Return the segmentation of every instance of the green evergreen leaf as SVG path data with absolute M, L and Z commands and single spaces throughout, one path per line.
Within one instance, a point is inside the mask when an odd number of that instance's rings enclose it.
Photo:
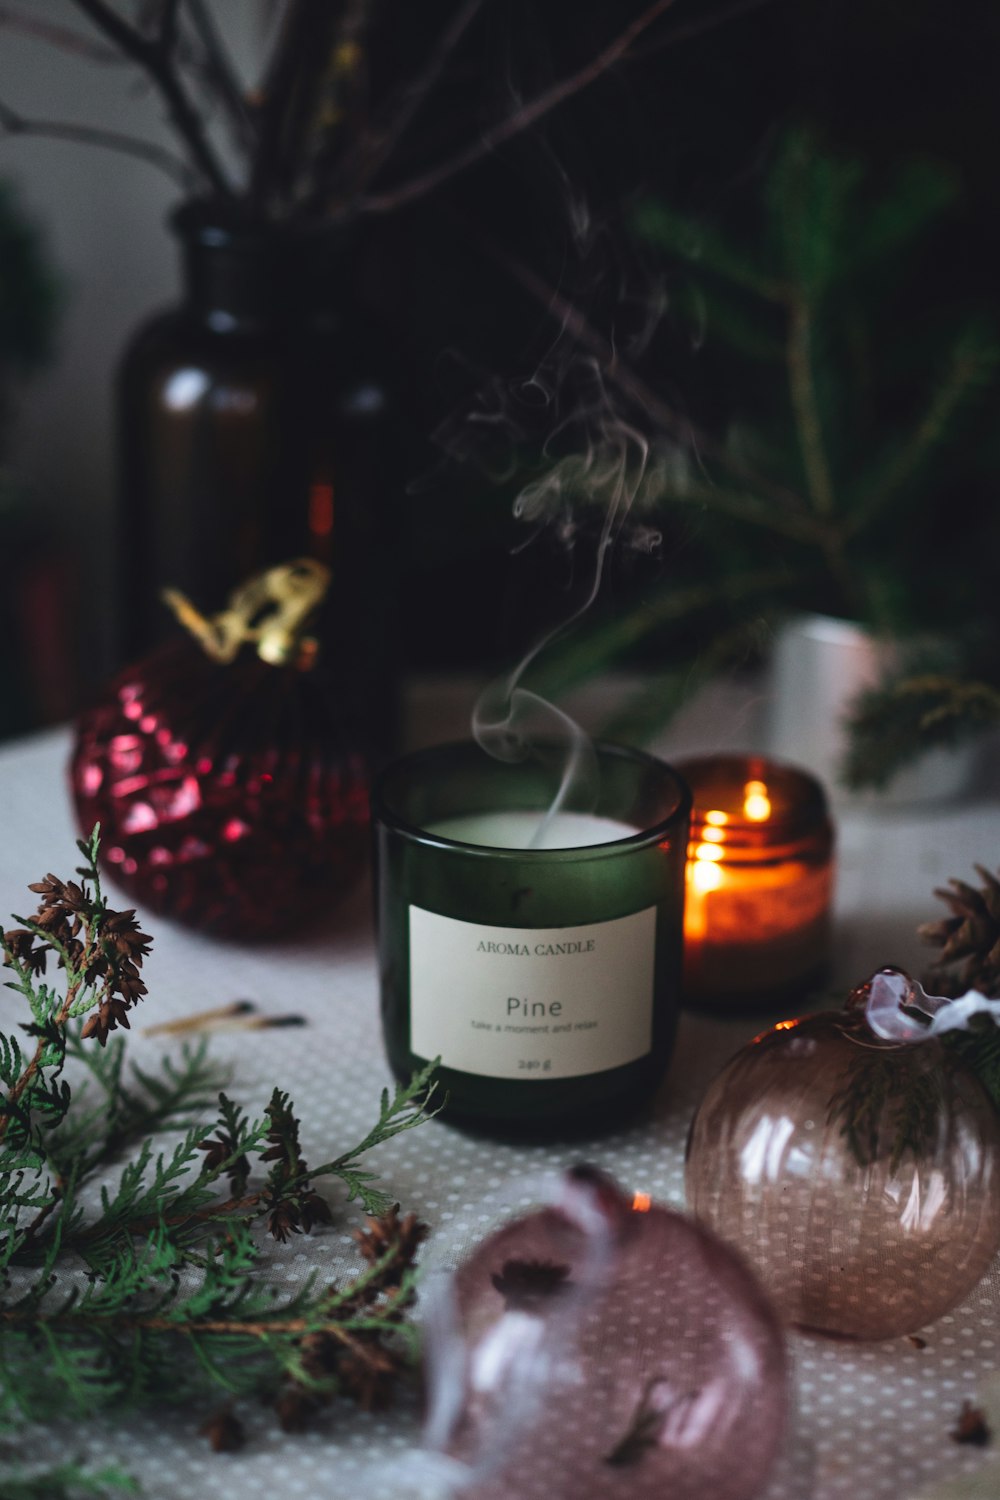
M 662 201 L 647 199 L 638 206 L 634 216 L 634 224 L 639 234 L 649 243 L 713 272 L 723 279 L 768 301 L 779 302 L 784 301 L 785 291 L 781 281 L 761 271 L 746 254 L 735 251 L 730 243 L 709 224 L 680 213 Z
M 1000 688 L 989 683 L 947 676 L 925 675 L 892 677 L 860 696 L 849 715 L 850 744 L 844 767 L 844 782 L 851 787 L 883 786 L 899 768 L 911 762 L 929 746 L 953 746 L 964 737 L 1000 723 Z
M 368 1267 L 340 1288 L 323 1285 L 315 1272 L 283 1296 L 259 1273 L 262 1231 L 273 1213 L 295 1211 L 295 1229 L 307 1230 L 332 1212 L 312 1186 L 318 1176 L 337 1176 L 351 1197 L 378 1213 L 392 1200 L 363 1159 L 367 1151 L 427 1118 L 433 1068 L 382 1098 L 376 1122 L 357 1145 L 313 1171 L 302 1160 L 292 1097 L 276 1087 L 264 1119 L 255 1121 L 220 1087 L 203 1043 L 151 1068 L 126 1068 L 123 1041 L 113 1036 L 106 1050 L 82 1034 L 75 998 L 88 982 L 67 951 L 61 966 L 66 990 L 42 989 L 24 959 L 18 982 L 36 1018 L 25 1026 L 33 1052 L 9 1037 L 0 1039 L 0 1399 L 0 1420 L 44 1421 L 54 1413 L 85 1418 L 100 1407 L 189 1401 L 215 1388 L 231 1395 L 276 1394 L 287 1381 L 307 1381 L 325 1394 L 352 1387 L 336 1363 L 347 1350 L 357 1363 L 373 1379 L 403 1368 L 414 1344 L 404 1325 L 415 1290 L 400 1242 L 383 1264 Z M 98 946 L 109 913 L 90 863 L 81 872 L 84 891 L 65 898 L 85 905 L 80 928 Z M 56 909 L 66 893 L 51 877 L 37 888 Z M 86 1484 L 76 1470 L 48 1471 L 51 1485 Z M 394 1219 L 382 1233 L 407 1232 L 407 1257 L 422 1237 Z M 255 1183 L 249 1160 L 258 1154 L 272 1163 L 266 1179 Z M 68 1056 L 83 1075 L 74 1088 L 62 1072 Z M 51 944 L 45 924 L 29 922 L 34 942 Z M 91 863 L 97 852 L 92 840 L 80 849 Z
M 86 1497 L 96 1497 L 100 1500 L 109 1500 L 116 1495 L 141 1495 L 141 1489 L 138 1483 L 122 1469 L 112 1465 L 91 1469 L 72 1463 L 31 1471 L 18 1464 L 7 1465 L 0 1457 L 0 1492 L 5 1500 L 82 1500 Z

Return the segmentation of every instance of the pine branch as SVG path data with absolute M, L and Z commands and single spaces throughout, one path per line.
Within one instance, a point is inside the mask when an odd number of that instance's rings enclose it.
M 579 632 L 561 650 L 549 652 L 544 663 L 531 675 L 531 689 L 545 696 L 567 692 L 612 663 L 633 646 L 666 625 L 688 619 L 723 602 L 735 603 L 741 599 L 780 590 L 788 581 L 786 572 L 774 570 L 755 573 L 687 589 L 663 588 L 653 597 L 617 615 L 613 620 Z
M 944 1043 L 952 1051 L 975 1073 L 995 1106 L 1000 1110 L 1000 1028 L 989 1018 L 981 1015 L 972 1018 L 970 1029 L 966 1031 L 957 1030 L 945 1034 Z
M 599 726 L 600 738 L 614 743 L 642 745 L 652 740 L 699 691 L 739 664 L 745 664 L 752 650 L 759 647 L 759 622 L 755 621 L 723 632 L 681 668 L 645 681 L 629 700 Z
M 952 352 L 950 363 L 944 379 L 932 392 L 926 408 L 908 439 L 896 449 L 880 477 L 863 492 L 854 515 L 845 528 L 848 535 L 870 530 L 948 437 L 957 416 L 986 385 L 996 370 L 1000 353 L 995 343 L 977 330 L 969 330 L 960 337 Z
M 760 373 L 769 377 L 785 362 L 785 344 L 772 307 L 757 300 L 751 301 L 740 292 L 714 278 L 708 279 L 693 269 L 697 277 L 678 278 L 672 292 L 671 306 L 691 328 L 694 345 L 702 347 L 710 340 L 724 342 L 733 354 L 749 358 L 764 368 Z
M 762 270 L 743 252 L 736 250 L 720 232 L 709 224 L 680 213 L 670 205 L 658 200 L 647 200 L 638 207 L 633 222 L 638 233 L 650 244 L 680 257 L 699 268 L 706 268 L 724 280 L 782 308 L 788 304 L 789 289 L 786 283 Z
M 790 304 L 787 355 L 789 387 L 809 494 L 816 514 L 829 518 L 837 507 L 832 476 L 826 452 L 813 371 L 813 320 L 808 303 L 803 293 L 794 293 Z
M 822 547 L 830 534 L 829 526 L 811 513 L 779 506 L 751 491 L 742 491 L 723 483 L 716 484 L 692 481 L 670 494 L 673 503 L 713 512 L 765 532 L 771 532 L 799 543 Z
M 843 1085 L 829 1100 L 828 1123 L 841 1125 L 840 1132 L 859 1167 L 865 1168 L 886 1156 L 890 1174 L 895 1174 L 908 1150 L 919 1160 L 934 1136 L 942 1102 L 940 1086 L 933 1073 L 926 1070 L 919 1057 L 910 1057 L 894 1052 L 886 1057 L 874 1051 L 851 1065 Z
M 927 625 L 925 578 L 907 575 L 892 547 L 891 532 L 913 536 L 909 554 L 916 558 L 922 530 L 928 546 L 937 546 L 948 520 L 944 503 L 921 504 L 925 480 L 979 391 L 992 387 L 997 358 L 995 338 L 963 314 L 944 354 L 931 356 L 944 378 L 928 394 L 912 431 L 896 432 L 902 385 L 914 382 L 912 365 L 901 374 L 892 358 L 880 359 L 881 348 L 898 343 L 899 315 L 891 342 L 881 332 L 893 264 L 911 251 L 955 193 L 954 184 L 934 165 L 912 162 L 877 180 L 859 161 L 826 150 L 811 130 L 799 128 L 785 132 L 754 205 L 760 232 L 747 242 L 745 213 L 738 233 L 701 225 L 669 206 L 645 203 L 636 222 L 644 238 L 688 262 L 689 295 L 675 294 L 671 305 L 702 328 L 705 298 L 711 299 L 716 350 L 728 362 L 720 368 L 724 384 L 744 393 L 738 428 L 751 436 L 752 452 L 745 479 L 722 461 L 718 442 L 697 443 L 712 482 L 721 471 L 725 482 L 702 485 L 705 506 L 759 529 L 759 537 L 720 527 L 705 549 L 705 567 L 717 576 L 759 566 L 761 560 L 786 559 L 789 605 L 858 619 L 873 626 L 909 613 Z M 785 393 L 769 379 L 769 340 L 783 316 Z M 872 434 L 891 430 L 877 465 L 871 465 Z
M 884 786 L 900 768 L 913 761 L 930 746 L 952 746 L 963 736 L 1000 724 L 1000 689 L 992 683 L 940 675 L 920 674 L 893 680 L 863 694 L 848 715 L 849 747 L 843 770 L 845 784 L 851 787 Z

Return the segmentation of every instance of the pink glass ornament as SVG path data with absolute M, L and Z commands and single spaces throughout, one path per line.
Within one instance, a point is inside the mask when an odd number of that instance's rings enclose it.
M 712 1235 L 674 1212 L 652 1205 L 638 1212 L 613 1184 L 591 1169 L 579 1168 L 565 1176 L 552 1206 L 530 1213 L 489 1236 L 460 1268 L 429 1326 L 430 1444 L 445 1450 L 456 1463 L 460 1493 L 486 1500 L 747 1500 L 762 1488 L 782 1440 L 787 1402 L 785 1350 L 778 1320 L 744 1262 Z
M 853 993 L 845 1010 L 782 1022 L 737 1053 L 711 1084 L 695 1116 L 689 1139 L 686 1177 L 688 1205 L 697 1218 L 746 1255 L 786 1319 L 806 1328 L 868 1340 L 910 1334 L 953 1308 L 974 1288 L 1000 1246 L 1000 1117 L 973 1072 L 942 1044 L 937 1034 L 949 1028 L 941 1004 L 898 971 L 886 970 Z

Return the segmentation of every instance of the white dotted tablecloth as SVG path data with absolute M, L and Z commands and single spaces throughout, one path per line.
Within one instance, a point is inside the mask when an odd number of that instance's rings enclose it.
M 961 1308 L 923 1332 L 926 1348 L 899 1339 L 865 1346 L 791 1334 L 795 1403 L 793 1429 L 765 1500 L 906 1500 L 918 1496 L 1000 1496 L 1000 1457 L 956 1444 L 949 1437 L 963 1399 L 994 1398 L 989 1389 L 1000 1349 L 1000 1264 Z M 303 1147 L 308 1160 L 327 1158 L 366 1129 L 388 1072 L 382 1055 L 368 891 L 362 889 L 339 911 L 327 933 L 287 948 L 247 949 L 213 942 L 149 918 L 156 942 L 145 970 L 151 992 L 136 1027 L 247 996 L 272 1012 L 296 1010 L 308 1017 L 308 1028 L 217 1036 L 211 1050 L 232 1069 L 232 1093 L 259 1111 L 274 1084 L 292 1089 L 303 1123 Z M 676 1054 L 651 1120 L 592 1141 L 539 1146 L 486 1143 L 434 1121 L 382 1148 L 375 1157 L 405 1208 L 414 1210 L 434 1228 L 423 1262 L 430 1267 L 452 1264 L 501 1218 L 530 1203 L 540 1170 L 588 1159 L 626 1185 L 676 1207 L 683 1204 L 682 1157 L 689 1120 L 707 1080 L 759 1023 L 714 1021 L 688 1015 L 682 1019 Z M 313 1432 L 285 1437 L 265 1410 L 247 1409 L 248 1444 L 239 1454 L 214 1455 L 186 1415 L 168 1412 L 94 1420 L 44 1439 L 56 1455 L 120 1462 L 138 1477 L 149 1500 L 297 1500 L 300 1495 L 352 1500 L 405 1500 L 431 1494 L 428 1482 L 414 1477 L 413 1453 L 420 1431 L 411 1405 L 367 1417 L 346 1404 L 331 1407 Z M 837 971 L 844 983 L 854 983 L 885 962 L 920 965 L 913 925 L 936 912 L 930 889 L 951 874 L 970 875 L 973 862 L 1000 865 L 1000 802 L 983 802 L 920 814 L 854 813 L 841 817 Z M 61 731 L 0 749 L 0 913 L 26 909 L 25 884 L 47 871 L 68 872 L 74 863 L 73 830 L 62 778 L 69 737 Z M 271 1277 L 291 1283 L 316 1266 L 332 1278 L 355 1262 L 349 1231 L 358 1221 L 353 1210 L 330 1229 L 293 1242 L 272 1261 Z M 129 1046 L 136 1061 L 152 1060 L 169 1044 L 134 1031 Z M 0 1028 L 13 1024 L 16 1000 L 3 991 Z

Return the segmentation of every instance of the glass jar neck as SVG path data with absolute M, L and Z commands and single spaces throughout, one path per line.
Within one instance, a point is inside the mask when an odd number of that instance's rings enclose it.
M 262 219 L 241 208 L 194 202 L 183 206 L 174 216 L 171 224 L 180 239 L 186 309 L 197 321 L 218 334 L 255 333 L 288 329 L 329 329 L 336 326 L 341 254 L 340 241 L 322 226 L 303 229 Z

